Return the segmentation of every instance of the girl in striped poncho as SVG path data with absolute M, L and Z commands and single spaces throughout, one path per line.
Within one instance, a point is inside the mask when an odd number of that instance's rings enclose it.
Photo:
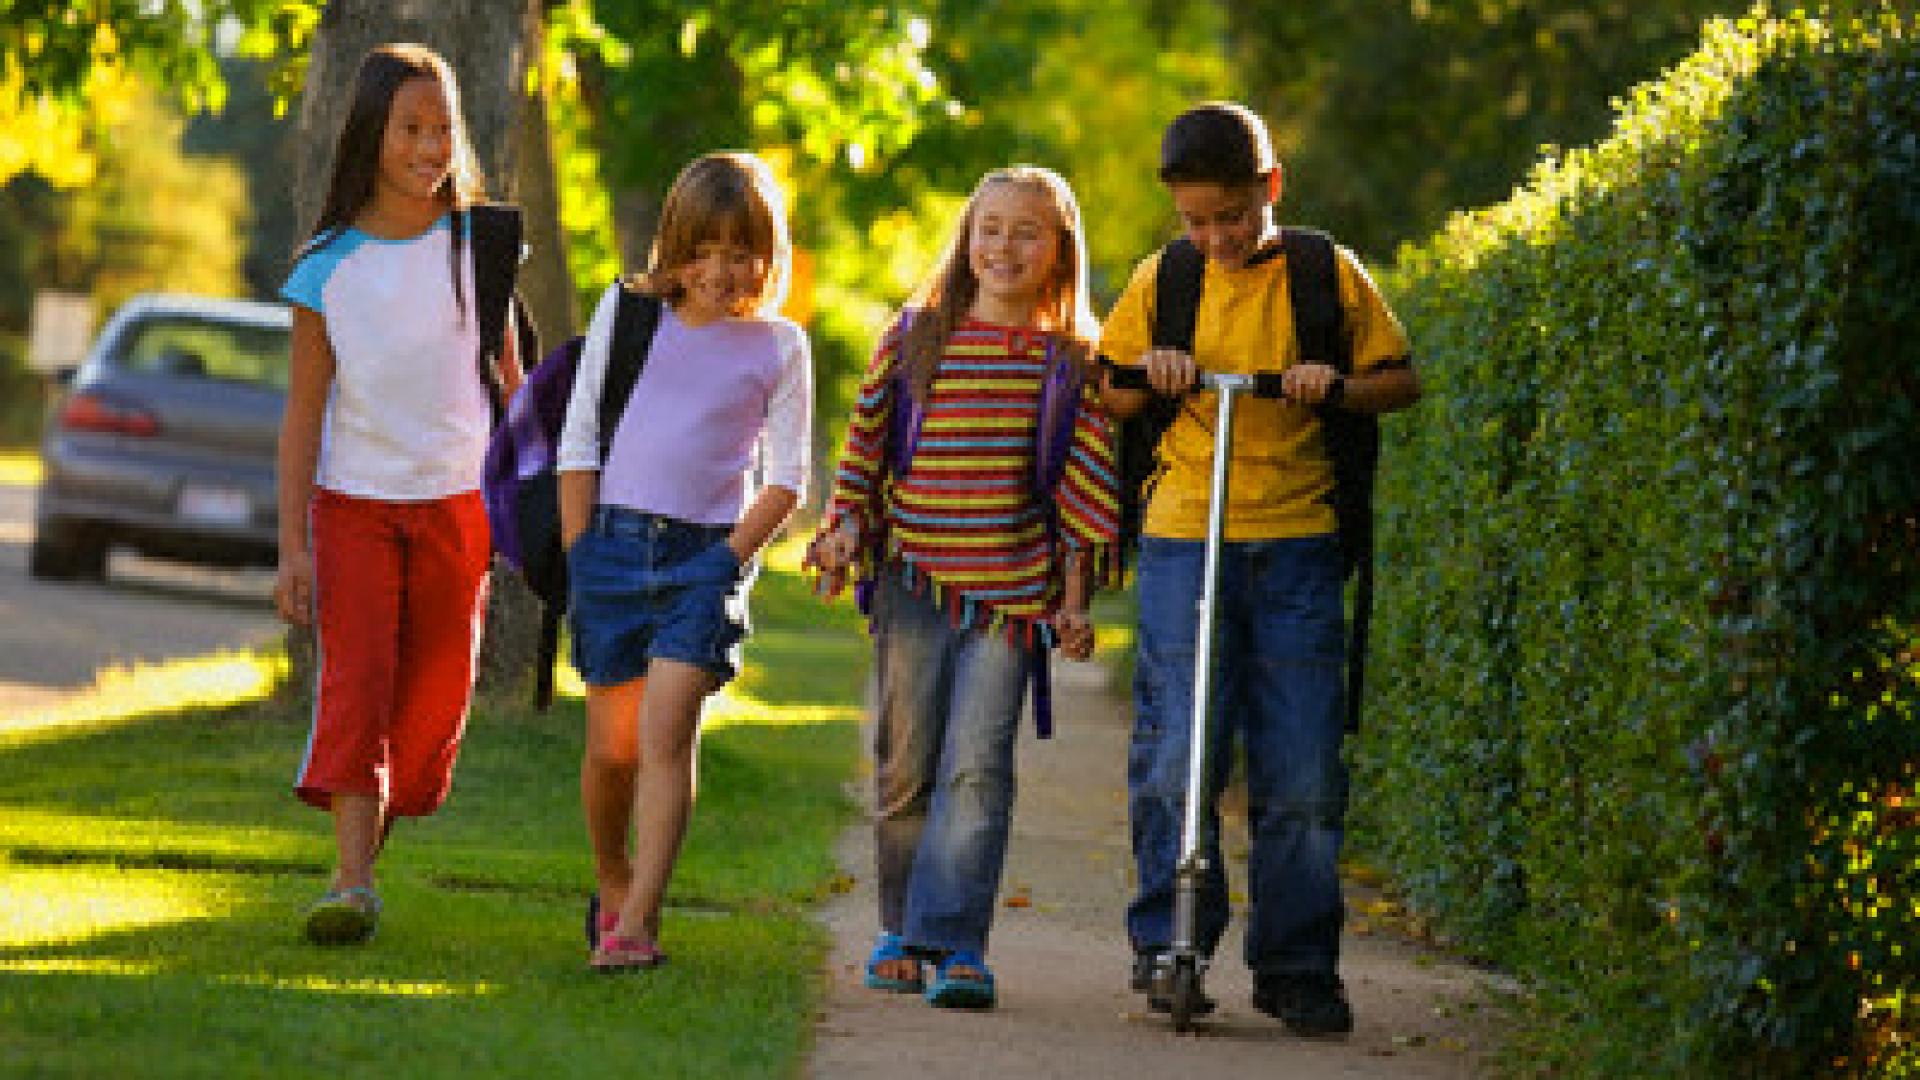
M 875 793 L 880 933 L 866 969 L 867 986 L 922 994 L 935 1006 L 985 1008 L 995 1002 L 995 984 L 984 955 L 1004 860 L 1013 799 L 1015 730 L 1029 683 L 1044 732 L 1046 651 L 1085 660 L 1094 644 L 1086 600 L 1095 583 L 1110 577 L 1117 520 L 1111 428 L 1091 380 L 1093 335 L 1080 215 L 1069 185 L 1049 169 L 1023 166 L 989 172 L 973 191 L 943 261 L 884 338 L 862 382 L 823 526 L 807 556 L 832 596 L 852 574 L 870 618 L 876 654 Z

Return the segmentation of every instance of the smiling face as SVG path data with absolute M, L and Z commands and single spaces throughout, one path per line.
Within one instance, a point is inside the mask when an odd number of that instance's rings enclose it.
M 769 267 L 768 260 L 743 243 L 728 239 L 704 240 L 695 246 L 693 259 L 676 270 L 682 296 L 675 312 L 685 321 L 695 325 L 720 318 L 750 315 L 761 299 Z
M 394 93 L 382 139 L 377 184 L 380 196 L 410 201 L 433 201 L 450 175 L 454 148 L 454 130 L 447 96 L 438 79 L 424 76 L 407 79 Z
M 1272 204 L 1278 192 L 1272 182 L 1263 180 L 1240 185 L 1200 181 L 1176 181 L 1169 185 L 1172 200 L 1188 239 L 1211 260 L 1233 267 L 1244 266 L 1276 232 Z
M 978 285 L 973 314 L 988 321 L 1016 324 L 1029 323 L 1038 307 L 1050 299 L 1058 287 L 1056 278 L 1061 262 L 1062 233 L 1055 208 L 1045 192 L 1028 185 L 1002 182 L 989 185 L 978 195 L 967 237 L 967 264 Z

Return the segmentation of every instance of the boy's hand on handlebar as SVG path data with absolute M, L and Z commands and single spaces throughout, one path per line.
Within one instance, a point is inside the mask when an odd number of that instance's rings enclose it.
M 1153 349 L 1143 355 L 1141 365 L 1146 369 L 1149 381 L 1154 390 L 1162 394 L 1173 395 L 1184 393 L 1193 387 L 1197 372 L 1195 361 L 1190 353 L 1172 349 Z
M 1286 369 L 1282 374 L 1282 383 L 1286 400 L 1305 405 L 1317 405 L 1326 400 L 1334 385 L 1342 378 L 1333 367 L 1322 364 L 1298 364 Z

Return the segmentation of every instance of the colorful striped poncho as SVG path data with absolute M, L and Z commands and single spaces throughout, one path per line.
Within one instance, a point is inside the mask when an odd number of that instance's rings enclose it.
M 889 334 L 868 368 L 858 394 L 828 508 L 829 528 L 851 519 L 863 544 L 859 575 L 869 582 L 883 563 L 896 562 L 949 613 L 957 627 L 1004 627 L 1016 642 L 1052 644 L 1050 618 L 1059 603 L 1066 552 L 1080 552 L 1100 583 L 1113 573 L 1118 510 L 1112 427 L 1089 380 L 1076 415 L 1069 455 L 1052 499 L 1057 532 L 1049 533 L 1048 512 L 1035 491 L 1035 442 L 1041 387 L 1050 356 L 1047 333 L 968 320 L 955 327 L 937 370 L 910 464 L 897 476 L 890 466 L 887 447 L 894 399 L 903 382 L 895 378 L 897 334 Z

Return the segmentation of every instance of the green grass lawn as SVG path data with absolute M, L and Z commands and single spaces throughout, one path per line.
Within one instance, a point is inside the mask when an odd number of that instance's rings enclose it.
M 844 786 L 858 757 L 855 732 L 868 649 L 846 604 L 825 608 L 792 572 L 767 572 L 758 584 L 748 672 L 711 710 L 702 743 L 700 800 L 668 900 L 663 941 L 673 960 L 655 972 L 611 978 L 587 972 L 580 924 L 591 877 L 577 790 L 583 706 L 564 699 L 545 717 L 518 708 L 523 695 L 482 703 L 471 722 L 450 803 L 434 818 L 401 821 L 381 867 L 386 913 L 374 943 L 325 951 L 301 942 L 297 916 L 323 886 L 332 855 L 328 818 L 295 801 L 288 789 L 306 737 L 306 717 L 276 700 L 63 722 L 51 729 L 0 725 L 0 1074 L 43 1076 L 597 1076 L 783 1076 L 795 1072 L 815 1014 L 826 935 L 808 912 L 835 880 L 831 842 L 850 820 Z

